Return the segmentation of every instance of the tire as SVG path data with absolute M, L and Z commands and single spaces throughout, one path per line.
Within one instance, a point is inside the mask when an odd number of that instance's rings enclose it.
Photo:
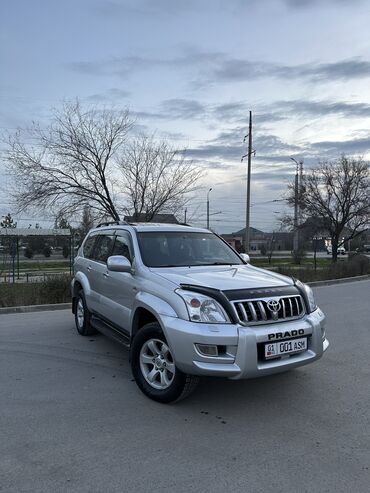
M 87 308 L 85 296 L 83 290 L 80 290 L 77 296 L 76 301 L 75 318 L 75 322 L 76 328 L 79 334 L 83 336 L 90 336 L 95 334 L 98 332 L 90 325 L 91 314 Z
M 169 403 L 181 400 L 189 395 L 195 388 L 199 380 L 197 376 L 185 374 L 176 367 L 169 347 L 160 326 L 156 321 L 145 325 L 138 331 L 134 338 L 131 349 L 131 366 L 134 378 L 138 386 L 145 395 L 153 400 L 163 403 Z

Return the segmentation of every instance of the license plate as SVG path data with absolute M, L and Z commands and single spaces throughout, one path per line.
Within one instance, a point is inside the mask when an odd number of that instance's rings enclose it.
M 268 359 L 283 355 L 288 354 L 304 351 L 307 349 L 307 338 L 301 338 L 297 339 L 265 344 L 265 359 Z

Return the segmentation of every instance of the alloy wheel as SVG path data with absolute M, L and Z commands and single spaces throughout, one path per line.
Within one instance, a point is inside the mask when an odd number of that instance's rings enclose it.
M 175 364 L 170 349 L 166 343 L 159 339 L 149 339 L 143 345 L 140 352 L 140 369 L 145 379 L 149 385 L 156 389 L 163 390 L 169 388 L 173 381 L 175 374 Z

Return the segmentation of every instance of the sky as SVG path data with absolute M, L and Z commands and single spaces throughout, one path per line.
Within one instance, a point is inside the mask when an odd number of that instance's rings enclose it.
M 253 150 L 251 188 L 251 225 L 267 232 L 278 228 L 278 219 L 286 209 L 282 198 L 296 170 L 290 156 L 303 161 L 305 169 L 315 166 L 319 160 L 334 159 L 343 153 L 369 158 L 370 154 L 370 2 L 363 0 L 182 0 L 1 0 L 0 8 L 0 133 L 12 132 L 35 121 L 47 126 L 53 108 L 77 97 L 86 105 L 105 105 L 129 109 L 139 129 L 167 140 L 178 149 L 186 148 L 187 156 L 206 171 L 201 186 L 188 206 L 187 216 L 195 225 L 206 225 L 206 193 L 210 189 L 210 225 L 218 232 L 234 232 L 245 226 L 246 163 L 240 159 L 247 151 L 243 139 L 247 132 L 249 110 L 253 111 Z M 2 158 L 0 162 L 0 215 L 13 210 L 8 192 L 9 180 Z M 17 217 L 20 223 L 32 222 L 25 212 Z

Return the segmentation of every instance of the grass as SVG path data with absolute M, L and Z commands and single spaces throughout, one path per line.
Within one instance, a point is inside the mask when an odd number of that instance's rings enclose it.
M 284 275 L 297 278 L 304 282 L 310 282 L 314 281 L 336 279 L 370 274 L 370 259 L 363 255 L 355 255 L 348 259 L 340 259 L 335 265 L 329 261 L 322 263 L 315 271 L 313 263 L 300 265 L 289 264 L 285 264 L 266 266 L 268 268 Z M 252 265 L 256 265 L 253 261 Z
M 25 306 L 31 305 L 48 304 L 70 302 L 71 300 L 70 286 L 71 276 L 63 274 L 50 277 L 44 281 L 35 283 L 0 283 L 0 307 Z
M 20 270 L 27 272 L 36 271 L 40 271 L 40 272 L 44 271 L 57 270 L 55 269 L 62 270 L 68 270 L 70 265 L 69 260 L 51 261 L 46 261 L 42 260 L 38 261 L 34 261 L 30 260 L 31 261 L 20 261 L 19 266 Z M 9 267 L 9 262 L 8 265 Z

